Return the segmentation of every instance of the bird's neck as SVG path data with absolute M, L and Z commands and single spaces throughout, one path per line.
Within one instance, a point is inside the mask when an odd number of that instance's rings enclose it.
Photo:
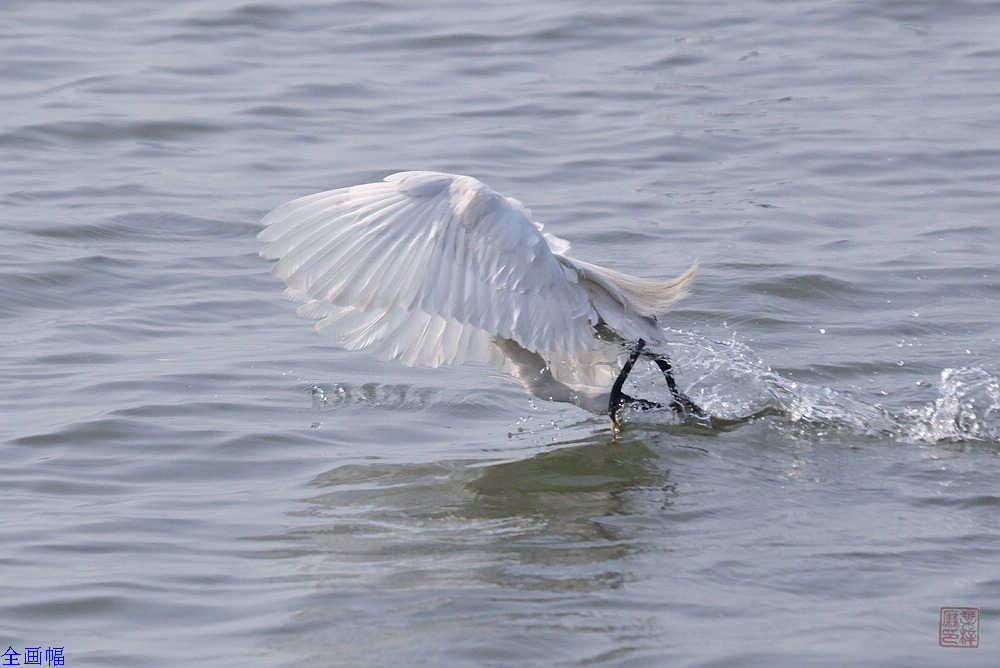
M 546 360 L 538 353 L 527 350 L 512 340 L 494 337 L 493 341 L 514 366 L 514 374 L 529 393 L 544 400 L 571 403 L 590 412 L 605 415 L 608 411 L 611 390 L 583 385 L 572 385 L 561 382 L 554 377 Z

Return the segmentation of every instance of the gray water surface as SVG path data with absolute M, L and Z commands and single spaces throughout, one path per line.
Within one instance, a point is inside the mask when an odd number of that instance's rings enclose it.
M 994 666 L 1000 654 L 1000 223 L 1000 3 L 971 1 L 538 3 L 14 1 L 0 11 L 0 648 L 63 647 L 66 666 Z M 535 400 L 484 366 L 414 369 L 335 349 L 284 301 L 255 240 L 262 214 L 294 196 L 378 179 L 405 168 L 470 174 L 525 204 L 582 259 L 655 279 L 700 263 L 693 294 L 667 318 L 673 355 L 684 389 L 727 422 L 716 428 L 675 424 L 670 415 L 633 416 L 616 437 L 606 419 Z M 939 610 L 947 605 L 981 609 L 979 648 L 940 647 Z M 663 392 L 651 370 L 638 370 L 634 392 Z

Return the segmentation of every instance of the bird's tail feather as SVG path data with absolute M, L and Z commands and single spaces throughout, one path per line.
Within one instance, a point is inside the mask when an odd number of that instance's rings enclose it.
M 669 281 L 660 281 L 641 278 L 574 259 L 572 261 L 576 266 L 578 271 L 582 270 L 586 278 L 596 283 L 641 315 L 650 317 L 664 312 L 689 294 L 689 286 L 697 270 L 697 264 L 693 264 L 685 273 Z

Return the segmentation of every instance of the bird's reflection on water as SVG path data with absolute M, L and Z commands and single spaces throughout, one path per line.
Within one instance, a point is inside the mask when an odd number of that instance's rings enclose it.
M 636 528 L 629 525 L 630 505 L 638 502 L 646 513 L 650 503 L 668 505 L 675 492 L 661 458 L 638 438 L 612 440 L 606 432 L 576 444 L 566 444 L 523 460 L 496 464 L 448 461 L 419 464 L 380 464 L 340 466 L 319 476 L 311 483 L 323 492 L 308 499 L 298 515 L 319 520 L 314 524 L 291 531 L 297 549 L 326 557 L 340 574 L 376 583 L 404 568 L 410 573 L 405 586 L 451 581 L 459 572 L 484 584 L 555 591 L 601 589 L 619 586 L 625 577 L 618 561 L 640 544 Z
M 627 513 L 627 492 L 640 488 L 669 489 L 668 472 L 657 465 L 657 455 L 638 439 L 622 439 L 615 442 L 588 443 L 555 449 L 527 459 L 484 467 L 476 478 L 466 484 L 476 494 L 472 505 L 484 516 L 518 516 L 549 517 L 569 515 L 596 517 Z

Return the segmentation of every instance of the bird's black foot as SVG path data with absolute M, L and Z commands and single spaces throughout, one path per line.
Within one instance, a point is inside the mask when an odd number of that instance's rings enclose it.
M 665 356 L 661 357 L 645 351 L 645 340 L 639 339 L 636 343 L 629 357 L 612 386 L 609 404 L 609 412 L 613 425 L 617 428 L 620 423 L 620 415 L 622 408 L 626 405 L 637 407 L 641 410 L 660 409 L 665 408 L 662 404 L 642 399 L 636 399 L 622 392 L 622 388 L 635 363 L 640 356 L 646 356 L 656 364 L 664 376 L 672 397 L 669 407 L 677 414 L 681 416 L 691 416 L 701 419 L 710 419 L 709 415 L 682 392 L 677 385 L 669 358 Z
M 666 407 L 662 404 L 644 399 L 632 397 L 622 392 L 621 397 L 621 403 L 620 408 L 627 406 L 638 408 L 640 410 L 662 409 Z

